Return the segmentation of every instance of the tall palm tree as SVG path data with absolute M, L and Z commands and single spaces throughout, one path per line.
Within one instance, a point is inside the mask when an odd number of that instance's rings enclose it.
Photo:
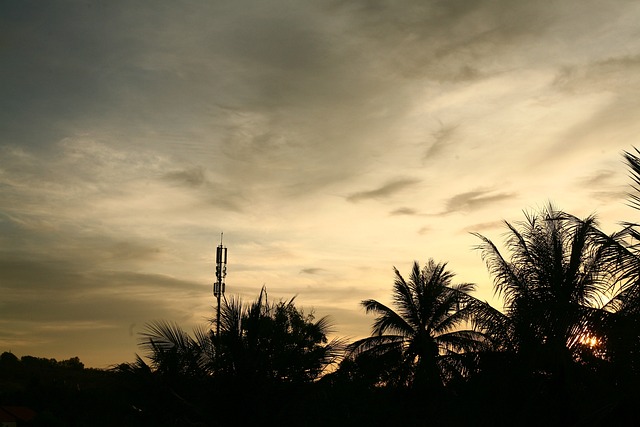
M 618 263 L 622 284 L 618 294 L 607 304 L 615 314 L 607 321 L 607 352 L 615 366 L 621 373 L 620 377 L 625 379 L 634 378 L 640 378 L 640 235 L 639 226 L 638 222 L 623 222 L 624 228 L 620 233 L 626 237 L 625 244 L 620 245 L 620 252 L 624 254 L 623 261 Z M 634 152 L 628 151 L 623 152 L 623 156 L 628 168 L 632 181 L 631 185 L 633 192 L 628 194 L 630 207 L 640 211 L 640 150 L 634 147 Z
M 351 357 L 384 358 L 389 363 L 393 363 L 391 375 L 386 378 L 393 378 L 401 383 L 419 388 L 429 387 L 440 388 L 449 380 L 465 373 L 465 357 L 474 352 L 490 348 L 490 342 L 478 328 L 474 328 L 476 318 L 488 318 L 492 308 L 470 295 L 476 285 L 468 283 L 452 284 L 453 273 L 446 270 L 446 263 L 437 263 L 431 258 L 423 268 L 415 261 L 408 282 L 395 267 L 395 278 L 392 297 L 395 310 L 373 299 L 364 300 L 361 304 L 367 312 L 378 315 L 373 324 L 371 336 L 352 343 L 349 347 Z M 460 329 L 470 325 L 472 329 Z
M 624 247 L 621 241 L 621 233 L 608 236 L 598 229 L 595 217 L 591 216 L 582 220 L 557 210 L 550 204 L 538 213 L 526 214 L 526 220 L 515 226 L 505 221 L 509 233 L 505 243 L 511 257 L 505 258 L 492 241 L 482 235 L 474 233 L 482 242 L 478 247 L 494 280 L 495 291 L 504 298 L 504 311 L 507 317 L 510 340 L 506 348 L 519 356 L 531 369 L 562 377 L 570 365 L 585 357 L 585 352 L 593 354 L 605 338 L 603 326 L 614 310 L 613 306 L 620 289 L 619 265 Z

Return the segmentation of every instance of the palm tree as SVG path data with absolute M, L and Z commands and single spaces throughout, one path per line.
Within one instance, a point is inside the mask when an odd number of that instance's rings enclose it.
M 604 328 L 615 309 L 616 295 L 620 295 L 620 265 L 624 257 L 623 232 L 608 236 L 599 230 L 594 215 L 582 220 L 558 210 L 549 205 L 539 213 L 526 214 L 526 221 L 519 223 L 517 227 L 505 221 L 509 233 L 505 243 L 510 255 L 509 259 L 504 257 L 493 242 L 480 234 L 474 233 L 482 242 L 478 247 L 493 277 L 496 292 L 503 297 L 509 340 L 505 348 L 517 355 L 531 371 L 543 372 L 562 378 L 569 366 L 597 353 L 606 338 Z
M 619 252 L 624 255 L 618 257 L 623 260 L 617 264 L 621 283 L 619 291 L 607 305 L 614 314 L 607 320 L 607 355 L 620 373 L 619 377 L 625 380 L 640 378 L 640 242 L 640 231 L 638 231 L 639 224 L 632 222 L 623 222 L 624 227 L 620 234 L 626 238 L 620 245 Z M 628 195 L 629 205 L 636 210 L 640 210 L 640 150 L 634 147 L 635 152 L 625 151 L 623 155 L 633 182 L 631 186 L 634 191 Z
M 147 324 L 145 329 L 141 334 L 140 346 L 146 351 L 147 356 L 151 362 L 150 369 L 167 377 L 201 378 L 211 373 L 210 369 L 213 356 L 213 347 L 211 332 L 202 327 L 195 328 L 192 336 L 180 327 L 177 323 L 166 321 L 155 321 Z M 138 366 L 142 360 L 138 357 Z
M 437 263 L 431 258 L 423 268 L 415 261 L 408 282 L 395 267 L 395 279 L 392 296 L 395 310 L 373 299 L 365 300 L 361 303 L 367 312 L 376 314 L 371 336 L 357 341 L 349 346 L 350 357 L 369 359 L 385 358 L 385 363 L 392 363 L 391 372 L 382 372 L 383 377 L 405 385 L 421 388 L 439 388 L 452 379 L 465 374 L 468 368 L 468 356 L 491 347 L 491 343 L 474 322 L 478 319 L 489 319 L 492 308 L 470 295 L 476 285 L 468 283 L 451 284 L 454 274 L 446 270 L 446 263 Z M 472 329 L 460 329 L 470 325 Z
M 252 381 L 271 380 L 289 382 L 306 382 L 314 380 L 323 374 L 342 354 L 341 340 L 337 338 L 329 341 L 327 336 L 331 331 L 331 324 L 327 316 L 316 320 L 313 313 L 306 314 L 295 306 L 294 299 L 272 303 L 268 301 L 264 287 L 253 303 L 246 305 L 238 298 L 225 299 L 221 307 L 221 320 L 220 335 L 216 337 L 212 331 L 201 327 L 195 329 L 192 336 L 175 323 L 163 321 L 150 322 L 143 333 L 140 344 L 151 362 L 150 369 L 168 378 L 201 378 L 211 376 L 223 376 Z

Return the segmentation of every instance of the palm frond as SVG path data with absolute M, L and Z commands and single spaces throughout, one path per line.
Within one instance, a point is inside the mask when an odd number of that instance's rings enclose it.
M 378 335 L 376 336 L 367 337 L 356 341 L 350 344 L 346 348 L 347 353 L 351 356 L 357 355 L 362 353 L 383 354 L 389 351 L 401 349 L 405 345 L 406 338 L 399 335 Z
M 398 270 L 394 267 L 395 278 L 394 283 L 392 297 L 394 305 L 396 306 L 400 315 L 406 323 L 410 324 L 414 328 L 418 328 L 420 316 L 419 309 L 419 304 L 417 300 L 416 287 L 416 276 L 420 277 L 420 268 L 418 263 L 414 262 L 409 282 L 406 281 Z
M 328 316 L 324 316 L 316 321 L 314 324 L 317 329 L 323 334 L 326 335 L 330 334 L 334 332 L 334 325 L 332 319 Z
M 640 209 L 640 151 L 634 147 L 635 153 L 624 151 L 623 156 L 629 168 L 630 177 L 634 183 L 631 186 L 634 192 L 628 194 L 630 206 L 636 209 Z
M 481 251 L 481 256 L 494 280 L 494 288 L 497 294 L 504 298 L 506 306 L 512 305 L 515 296 L 521 292 L 518 291 L 526 291 L 526 284 L 521 279 L 513 264 L 507 261 L 502 255 L 495 244 L 489 239 L 478 233 L 471 233 L 483 242 L 474 248 Z
M 141 345 L 149 349 L 150 345 L 163 350 L 174 349 L 185 349 L 191 346 L 191 339 L 187 333 L 176 323 L 167 321 L 158 320 L 149 323 L 146 325 L 146 329 L 140 333 L 141 339 Z
M 481 302 L 469 294 L 475 288 L 475 284 L 464 283 L 443 288 L 437 310 L 433 316 L 430 328 L 435 334 L 445 333 L 454 329 L 467 322 L 472 320 L 476 310 L 476 305 L 481 304 Z
M 361 302 L 361 304 L 365 309 L 365 313 L 375 313 L 377 316 L 373 323 L 372 330 L 372 335 L 381 335 L 389 331 L 402 335 L 409 336 L 413 334 L 414 330 L 403 317 L 387 306 L 375 300 L 366 300 Z
M 457 354 L 453 353 L 439 357 L 437 361 L 441 374 L 441 378 L 444 384 L 447 384 L 457 380 L 462 380 L 470 376 L 472 373 L 477 372 L 478 369 L 479 353 L 469 353 Z
M 470 330 L 458 330 L 438 335 L 435 339 L 441 350 L 446 354 L 454 354 L 472 352 L 487 351 L 492 349 L 492 344 L 488 337 L 482 332 Z
M 152 372 L 151 367 L 142 359 L 140 355 L 135 354 L 135 361 L 126 363 L 119 364 L 111 367 L 110 371 L 126 374 L 141 375 L 150 375 Z

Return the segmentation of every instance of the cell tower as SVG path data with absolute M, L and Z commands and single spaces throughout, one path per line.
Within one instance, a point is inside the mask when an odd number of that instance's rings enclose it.
M 221 235 L 220 245 L 217 246 L 216 257 L 216 281 L 213 286 L 213 294 L 217 301 L 216 328 L 216 337 L 219 337 L 220 329 L 220 308 L 221 298 L 224 294 L 225 288 L 224 278 L 226 277 L 227 253 L 227 248 L 222 245 L 223 232 Z

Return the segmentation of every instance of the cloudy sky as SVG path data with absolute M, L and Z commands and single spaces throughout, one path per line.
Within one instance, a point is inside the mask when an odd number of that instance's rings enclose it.
M 394 266 L 407 274 L 413 261 L 447 260 L 458 281 L 478 283 L 478 297 L 497 303 L 472 230 L 500 242 L 504 232 L 501 220 L 520 221 L 524 210 L 534 210 L 550 202 L 581 218 L 595 212 L 605 232 L 614 232 L 620 220 L 636 220 L 639 214 L 624 204 L 629 181 L 620 153 L 640 143 L 640 3 L 634 0 L 515 1 L 511 0 L 321 1 L 59 1 L 9 0 L 0 4 L 0 351 L 61 359 L 77 356 L 88 366 L 103 367 L 134 359 L 138 332 L 152 319 L 172 320 L 189 329 L 213 316 L 214 252 L 222 231 L 229 254 L 227 293 L 251 300 L 265 284 L 271 299 L 296 297 L 299 306 L 333 318 L 337 335 L 355 338 L 368 335 L 371 321 L 357 305 L 365 297 L 389 302 Z

